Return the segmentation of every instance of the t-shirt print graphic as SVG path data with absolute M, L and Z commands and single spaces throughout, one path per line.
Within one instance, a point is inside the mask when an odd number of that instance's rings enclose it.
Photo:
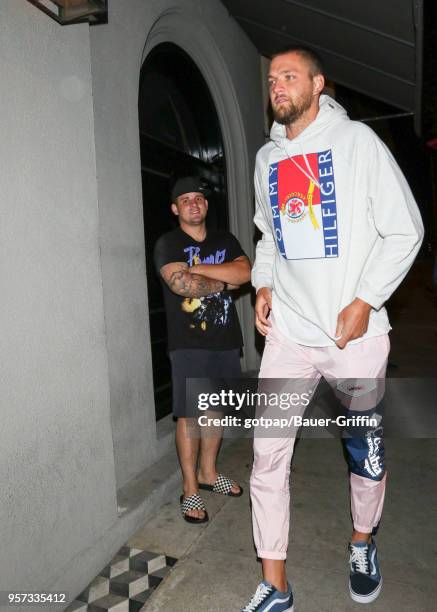
M 269 194 L 273 217 L 275 236 L 280 253 L 286 259 L 334 258 L 339 255 L 336 197 L 332 150 L 327 150 L 294 157 L 269 165 Z
M 230 296 L 223 298 L 220 293 L 216 293 L 209 296 L 198 298 L 185 298 L 181 305 L 183 311 L 191 315 L 190 328 L 194 329 L 197 327 L 203 331 L 206 331 L 209 325 L 216 326 L 227 326 L 229 319 L 230 307 L 232 303 L 232 299 Z
M 229 294 L 223 295 L 223 291 L 199 298 L 184 298 L 181 304 L 182 311 L 190 315 L 190 329 L 198 328 L 203 331 L 207 330 L 209 326 L 226 326 L 229 322 L 230 309 L 232 302 L 232 298 Z M 215 254 L 211 254 L 205 257 L 200 257 L 200 247 L 191 245 L 183 249 L 187 256 L 187 262 L 190 267 L 194 265 L 203 263 L 216 264 L 220 264 L 225 261 L 226 253 L 226 248 L 222 250 L 217 250 Z

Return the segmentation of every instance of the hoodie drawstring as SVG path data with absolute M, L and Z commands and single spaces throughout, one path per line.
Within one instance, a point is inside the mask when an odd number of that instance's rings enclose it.
M 314 229 L 319 229 L 320 227 L 314 212 L 313 203 L 313 194 L 316 185 L 319 189 L 321 188 L 320 184 L 315 177 L 307 158 L 306 154 L 302 153 L 305 162 L 308 170 L 308 174 L 297 162 L 294 158 L 290 156 L 284 147 L 285 152 L 289 158 L 295 165 L 310 181 L 307 196 L 308 208 L 311 221 Z
M 314 189 L 316 184 L 312 181 L 310 181 L 310 183 L 307 196 L 308 205 L 310 218 L 314 229 L 319 229 L 320 227 L 315 215 L 312 202 Z

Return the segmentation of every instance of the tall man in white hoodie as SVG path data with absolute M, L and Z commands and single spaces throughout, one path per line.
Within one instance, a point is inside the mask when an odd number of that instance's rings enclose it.
M 255 174 L 256 212 L 254 221 L 263 234 L 257 245 L 252 281 L 256 289 L 256 327 L 266 340 L 259 378 L 307 379 L 313 390 L 321 375 L 332 381 L 345 378 L 384 379 L 389 348 L 388 332 L 390 328 L 384 304 L 405 276 L 420 247 L 423 229 L 419 211 L 404 177 L 388 149 L 367 125 L 350 120 L 342 107 L 327 95 L 322 95 L 324 80 L 320 58 L 310 49 L 295 46 L 274 56 L 270 65 L 269 92 L 275 119 L 271 132 L 271 141 L 258 151 Z M 252 612 L 293 610 L 293 595 L 285 574 L 289 526 L 289 475 L 295 437 L 268 438 L 255 436 L 251 490 L 254 538 L 258 554 L 262 561 L 264 579 L 245 610 Z M 373 537 L 382 513 L 386 479 L 381 432 L 371 431 L 361 438 L 348 438 L 345 443 L 349 463 L 353 528 L 350 544 L 350 595 L 356 602 L 369 603 L 379 595 L 382 584 Z

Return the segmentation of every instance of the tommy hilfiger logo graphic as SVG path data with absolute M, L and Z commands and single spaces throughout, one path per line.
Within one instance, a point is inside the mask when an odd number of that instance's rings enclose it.
M 269 194 L 273 217 L 275 235 L 279 250 L 285 259 L 327 258 L 338 257 L 339 250 L 336 197 L 332 151 L 329 149 L 324 151 L 295 156 L 270 165 L 269 170 Z
M 291 222 L 299 222 L 303 220 L 306 214 L 305 203 L 305 195 L 299 192 L 295 192 L 288 195 L 283 203 L 280 204 L 280 210 L 281 214 L 286 216 L 287 219 Z

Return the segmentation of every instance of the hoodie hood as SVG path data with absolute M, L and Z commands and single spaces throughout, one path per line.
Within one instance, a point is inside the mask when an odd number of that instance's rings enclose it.
M 313 138 L 326 129 L 341 121 L 349 120 L 346 110 L 330 96 L 324 94 L 320 96 L 319 109 L 316 119 L 307 126 L 296 138 L 291 141 L 286 137 L 286 126 L 280 124 L 275 121 L 272 126 L 270 134 L 271 140 L 276 144 L 283 147 L 286 142 L 283 141 L 296 143 Z

